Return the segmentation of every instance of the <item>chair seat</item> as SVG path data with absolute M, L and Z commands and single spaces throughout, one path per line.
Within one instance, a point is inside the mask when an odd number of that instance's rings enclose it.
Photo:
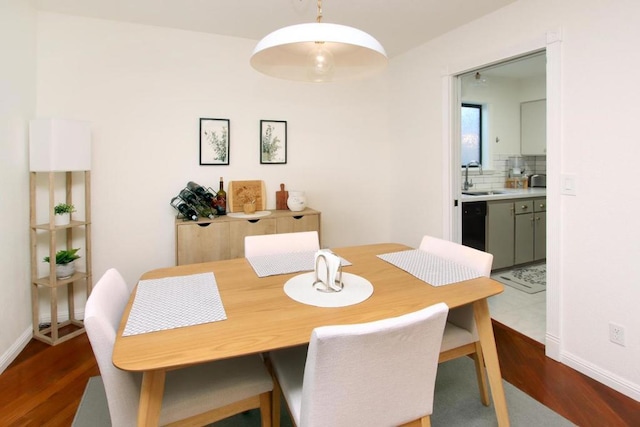
M 212 363 L 194 366 L 167 372 L 165 391 L 160 417 L 160 424 L 162 425 L 181 420 L 195 414 L 203 413 L 213 408 L 221 407 L 244 400 L 251 396 L 256 396 L 271 391 L 273 386 L 272 379 L 259 355 L 222 360 Z
M 457 326 L 447 321 L 444 332 L 440 351 L 443 352 L 475 342 L 473 334 L 467 330 L 463 328 Z

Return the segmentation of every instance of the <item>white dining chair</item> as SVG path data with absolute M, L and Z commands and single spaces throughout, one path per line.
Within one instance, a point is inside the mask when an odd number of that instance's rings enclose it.
M 271 395 L 273 387 L 272 379 L 263 362 L 259 356 L 249 356 L 214 362 L 170 371 L 166 373 L 165 387 L 160 416 L 160 425 L 175 423 L 182 425 L 205 425 L 253 408 L 260 408 L 263 427 L 271 426 Z M 112 426 L 136 426 L 142 378 L 142 374 L 121 370 L 113 365 L 112 355 L 118 327 L 130 294 L 127 284 L 117 270 L 109 269 L 100 279 L 93 289 L 86 303 L 84 324 L 104 383 Z
M 444 332 L 439 361 L 443 362 L 464 356 L 471 355 L 474 361 L 481 400 L 485 406 L 489 406 L 489 391 L 487 383 L 482 350 L 475 322 L 473 307 L 468 305 L 467 306 L 457 307 L 450 310 Z M 418 249 L 469 267 L 475 270 L 482 276 L 490 277 L 493 258 L 492 254 L 453 242 L 429 236 L 424 236 Z
M 313 330 L 308 348 L 305 346 L 270 352 L 270 361 L 275 381 L 272 413 L 274 427 L 279 426 L 279 403 L 281 391 L 286 401 L 293 421 L 297 427 L 312 427 L 395 426 L 417 423 L 422 426 L 429 426 L 432 410 L 439 349 L 448 310 L 447 304 L 440 303 L 405 315 L 367 323 L 318 327 Z
M 306 232 L 300 232 L 260 235 L 245 236 L 245 258 L 256 256 L 281 254 L 291 252 L 316 251 L 320 249 L 319 236 L 317 231 L 310 231 Z

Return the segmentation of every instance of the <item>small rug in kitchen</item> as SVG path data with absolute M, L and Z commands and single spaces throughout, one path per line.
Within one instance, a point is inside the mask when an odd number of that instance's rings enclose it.
M 499 281 L 504 284 L 524 292 L 531 294 L 541 292 L 546 290 L 546 264 L 539 264 L 505 271 L 496 273 L 491 276 L 494 279 Z

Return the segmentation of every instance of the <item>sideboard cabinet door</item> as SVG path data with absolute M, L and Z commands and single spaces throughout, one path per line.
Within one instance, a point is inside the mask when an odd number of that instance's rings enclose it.
M 222 223 L 208 222 L 206 223 L 185 223 L 177 226 L 177 234 L 176 257 L 178 265 L 206 262 L 223 259 L 228 259 L 230 256 L 230 236 L 228 223 Z
M 258 218 L 260 219 L 252 220 L 235 221 L 229 223 L 230 231 L 230 258 L 239 258 L 244 257 L 244 237 L 254 235 L 276 234 L 276 220 L 272 218 Z

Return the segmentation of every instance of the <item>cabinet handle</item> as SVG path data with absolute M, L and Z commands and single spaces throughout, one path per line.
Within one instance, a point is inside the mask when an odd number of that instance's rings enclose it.
M 304 217 L 304 215 L 299 215 L 297 216 L 293 216 L 294 219 L 298 220 Z
M 198 223 L 197 225 L 201 227 L 207 227 L 212 223 Z
M 246 220 L 251 223 L 256 223 L 260 221 L 260 219 L 249 219 L 251 220 Z
M 523 205 L 522 204 L 521 209 L 524 210 L 528 209 L 528 205 Z

